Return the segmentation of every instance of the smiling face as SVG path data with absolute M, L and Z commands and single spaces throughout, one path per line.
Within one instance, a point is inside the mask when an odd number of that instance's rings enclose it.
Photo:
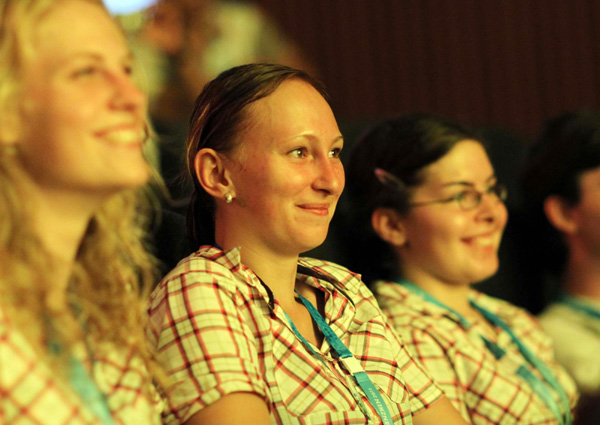
M 339 154 L 344 143 L 331 109 L 326 101 L 311 85 L 299 80 L 289 80 L 284 82 L 270 95 L 253 103 L 249 109 L 251 125 L 242 133 L 237 147 L 231 155 L 231 177 L 234 184 L 235 198 L 233 203 L 226 206 L 229 221 L 222 226 L 236 226 L 236 237 L 238 244 L 281 254 L 297 255 L 321 244 L 327 235 L 328 227 L 344 185 L 344 173 Z
M 501 238 L 507 219 L 507 211 L 505 205 L 493 194 L 484 194 L 480 206 L 472 210 L 464 211 L 456 202 L 432 204 L 411 208 L 401 221 L 405 234 L 405 243 L 398 248 L 403 277 L 420 285 L 435 284 L 468 284 L 480 281 L 494 274 L 499 266 L 497 253 Z M 423 202 L 450 198 L 466 189 L 475 189 L 483 193 L 496 183 L 494 171 L 485 151 L 479 142 L 466 140 L 458 143 L 441 159 L 422 170 L 425 178 L 423 183 L 415 189 L 410 202 Z
M 25 60 L 21 82 L 22 87 L 21 122 L 17 148 L 24 167 L 37 185 L 45 191 L 112 194 L 116 191 L 145 183 L 149 176 L 149 169 L 142 153 L 144 137 L 146 99 L 132 81 L 130 73 L 131 57 L 123 35 L 105 11 L 99 5 L 79 0 L 67 0 L 52 8 L 41 20 L 31 35 L 32 54 Z

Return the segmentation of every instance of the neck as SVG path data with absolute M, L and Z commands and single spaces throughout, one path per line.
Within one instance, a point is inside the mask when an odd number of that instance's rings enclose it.
M 60 194 L 47 191 L 41 192 L 35 198 L 35 207 L 33 214 L 33 222 L 34 228 L 44 248 L 50 255 L 54 268 L 53 272 L 55 276 L 57 298 L 63 297 L 72 272 L 72 268 L 80 245 L 90 220 L 99 205 L 82 202 L 71 194 Z
M 407 270 L 404 273 L 405 278 L 409 281 L 425 291 L 429 294 L 448 307 L 462 315 L 469 316 L 473 314 L 473 310 L 469 303 L 469 298 L 470 286 L 466 284 L 441 281 L 432 277 L 422 275 L 417 272 L 412 272 Z
M 274 294 L 275 298 L 283 305 L 289 305 L 294 303 L 294 292 L 297 272 L 298 256 L 286 256 L 264 249 L 257 249 L 256 244 L 230 243 L 217 239 L 217 243 L 225 250 L 240 246 L 242 263 L 256 273 L 260 278 L 271 290 Z
M 570 252 L 566 270 L 563 279 L 564 282 L 563 287 L 568 294 L 575 296 L 582 296 L 595 299 L 600 301 L 600 258 L 596 258 L 585 251 L 577 247 L 573 247 Z

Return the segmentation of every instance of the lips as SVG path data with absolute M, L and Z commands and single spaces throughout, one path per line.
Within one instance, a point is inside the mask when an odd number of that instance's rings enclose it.
M 466 243 L 471 245 L 485 248 L 488 247 L 495 247 L 498 242 L 498 231 L 494 230 L 494 231 L 462 239 L 462 241 Z
M 312 203 L 308 204 L 304 204 L 298 205 L 298 207 L 304 210 L 317 216 L 328 216 L 329 214 L 329 204 L 323 203 Z
M 102 139 L 107 143 L 118 146 L 129 147 L 134 147 L 141 146 L 143 142 L 145 134 L 144 129 L 137 125 L 120 125 L 106 128 L 96 132 L 96 136 Z

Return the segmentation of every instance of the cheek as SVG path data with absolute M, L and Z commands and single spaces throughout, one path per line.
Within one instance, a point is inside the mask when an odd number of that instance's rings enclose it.
M 340 162 L 338 167 L 336 168 L 336 172 L 338 180 L 340 183 L 340 191 L 339 189 L 340 195 L 343 190 L 344 190 L 345 186 L 345 171 L 342 163 Z
M 93 107 L 93 102 L 88 99 L 74 99 L 67 94 L 61 95 L 51 91 L 42 96 L 35 98 L 28 102 L 25 110 L 26 118 L 30 118 L 27 122 L 34 122 L 36 125 L 33 131 L 39 132 L 43 132 L 45 137 L 50 137 L 54 136 L 63 137 L 67 137 L 84 129 L 93 130 L 93 123 L 100 119 L 98 108 Z
M 424 215 L 418 220 L 416 220 L 412 226 L 413 228 L 409 230 L 413 237 L 408 239 L 413 246 L 419 246 L 425 250 L 438 250 L 443 251 L 450 248 L 450 245 L 455 244 L 460 242 L 461 233 L 463 235 L 466 223 L 466 219 L 460 216 L 448 214 L 440 215 L 429 213 Z
M 505 204 L 500 202 L 498 212 L 496 216 L 501 229 L 502 230 L 504 230 L 508 220 L 508 210 Z
M 579 226 L 581 231 L 590 235 L 600 235 L 600 226 L 597 225 L 600 220 L 600 205 L 589 205 L 588 203 L 582 213 L 579 213 L 577 219 L 579 222 Z

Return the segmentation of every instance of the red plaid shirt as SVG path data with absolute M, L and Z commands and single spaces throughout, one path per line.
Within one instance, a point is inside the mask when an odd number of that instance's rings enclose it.
M 500 328 L 494 328 L 494 334 L 490 334 L 490 328 L 472 320 L 470 328 L 465 328 L 455 314 L 428 301 L 400 285 L 390 282 L 377 282 L 374 291 L 382 308 L 401 335 L 404 343 L 412 354 L 421 361 L 439 386 L 465 419 L 474 424 L 558 424 L 557 419 L 541 398 L 533 391 L 530 385 L 515 372 L 523 364 L 540 378 L 540 374 L 524 358 L 508 334 Z M 564 370 L 555 362 L 550 339 L 544 334 L 536 320 L 525 311 L 507 302 L 473 291 L 471 295 L 478 305 L 495 314 L 504 321 L 533 354 L 548 365 L 570 398 L 572 410 L 575 406 L 577 395 L 574 383 Z M 499 360 L 486 348 L 480 334 L 498 344 L 507 353 Z M 559 396 L 553 391 L 554 397 L 559 401 Z
M 22 335 L 12 325 L 0 307 L 0 425 L 104 425 L 84 403 L 68 384 L 57 378 L 49 365 L 40 359 Z M 108 406 L 113 416 L 115 423 L 120 425 L 159 424 L 162 404 L 157 396 L 150 401 L 140 389 L 142 381 L 149 379 L 140 359 L 126 357 L 123 350 L 107 346 L 105 350 L 96 350 L 93 371 L 94 379 L 99 389 L 106 395 Z M 82 347 L 78 347 L 80 355 L 86 350 Z
M 203 247 L 196 253 L 183 260 L 158 286 L 151 296 L 149 338 L 158 351 L 159 359 L 172 379 L 171 410 L 166 418 L 166 423 L 182 423 L 198 411 L 228 394 L 239 392 L 250 392 L 260 395 L 270 407 L 272 422 L 278 424 L 380 424 L 380 418 L 355 382 L 332 356 L 331 346 L 324 340 L 317 357 L 298 340 L 278 302 L 252 271 L 241 264 L 239 248 L 226 252 L 210 247 Z M 428 407 L 441 396 L 441 392 L 417 363 L 409 356 L 377 305 L 372 294 L 356 275 L 339 266 L 313 259 L 300 259 L 297 277 L 325 292 L 325 318 L 335 332 L 358 359 L 382 394 L 395 422 L 399 424 L 412 424 L 412 414 Z M 352 394 L 356 392 L 364 407 L 360 406 Z

